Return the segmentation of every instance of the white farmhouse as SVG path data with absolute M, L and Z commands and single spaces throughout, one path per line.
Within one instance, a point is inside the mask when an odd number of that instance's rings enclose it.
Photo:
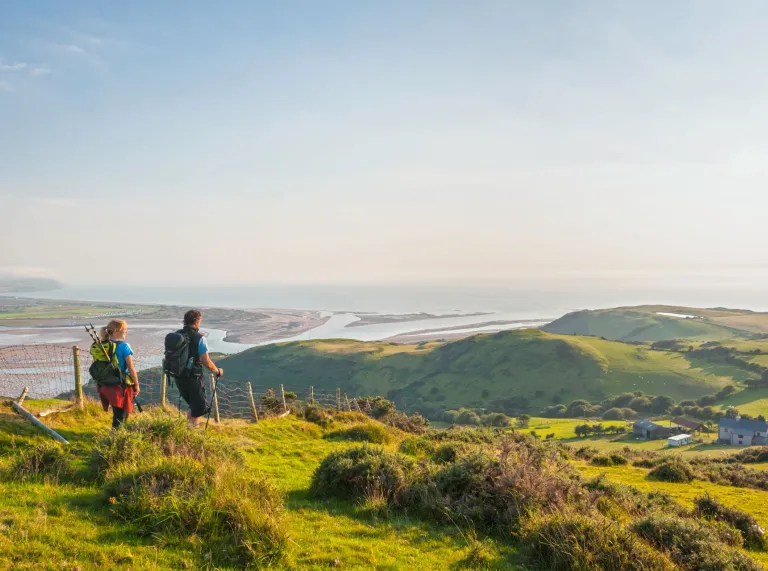
M 749 446 L 756 445 L 764 445 L 768 444 L 768 422 L 757 420 L 748 420 L 740 418 L 720 418 L 718 425 L 718 443 L 725 444 Z

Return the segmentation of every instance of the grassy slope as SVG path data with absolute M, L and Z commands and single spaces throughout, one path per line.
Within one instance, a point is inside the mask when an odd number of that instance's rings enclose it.
M 704 341 L 723 340 L 746 335 L 754 329 L 753 324 L 747 322 L 742 312 L 730 313 L 669 306 L 641 306 L 637 307 L 582 311 L 567 314 L 544 327 L 548 332 L 573 335 L 593 335 L 613 340 L 650 342 L 671 339 L 684 339 Z M 673 313 L 685 315 L 700 315 L 700 318 L 688 319 L 659 315 L 658 312 Z M 743 326 L 752 328 L 742 331 Z
M 705 362 L 693 366 L 683 355 L 653 351 L 640 347 L 588 337 L 554 335 L 537 330 L 519 330 L 490 335 L 480 335 L 445 344 L 433 343 L 422 346 L 339 340 L 283 344 L 254 348 L 221 361 L 229 378 L 272 386 L 315 386 L 316 390 L 333 390 L 338 387 L 352 395 L 386 395 L 396 400 L 400 406 L 413 410 L 457 408 L 463 406 L 479 406 L 499 410 L 497 400 L 515 396 L 528 398 L 532 412 L 552 403 L 554 396 L 564 402 L 578 398 L 597 401 L 609 395 L 638 390 L 651 394 L 663 394 L 679 400 L 699 397 L 731 381 L 728 375 L 740 375 L 741 371 L 732 367 L 713 367 Z
M 377 519 L 362 509 L 344 502 L 314 501 L 306 493 L 312 473 L 322 458 L 331 451 L 350 444 L 324 440 L 320 429 L 315 425 L 289 417 L 281 420 L 264 421 L 258 425 L 232 423 L 210 428 L 223 434 L 244 453 L 249 466 L 271 477 L 285 493 L 286 505 L 285 523 L 292 541 L 285 569 L 326 569 L 337 560 L 345 569 L 461 569 L 472 543 L 458 528 L 439 526 L 401 517 L 384 521 Z M 140 524 L 116 521 L 108 516 L 100 490 L 95 487 L 0 481 L 0 568 L 27 569 L 194 569 L 199 565 L 191 554 L 195 546 L 183 543 L 156 546 L 152 539 L 138 535 Z M 92 405 L 87 412 L 51 420 L 50 424 L 80 449 L 89 450 L 94 439 L 108 430 L 108 416 Z M 0 468 L 7 464 L 17 451 L 45 438 L 2 405 L 0 409 Z M 514 569 L 515 552 L 489 539 L 492 553 L 491 569 Z M 31 411 L 50 405 L 27 401 Z
M 576 463 L 577 468 L 584 477 L 594 477 L 600 474 L 605 474 L 610 480 L 630 485 L 646 492 L 657 490 L 668 492 L 679 501 L 688 507 L 692 507 L 694 499 L 708 493 L 726 505 L 745 511 L 755 516 L 763 527 L 768 527 L 768 492 L 757 490 L 726 486 L 695 480 L 689 483 L 675 483 L 661 482 L 647 478 L 649 470 L 626 465 L 618 467 L 602 468 L 583 463 Z M 768 553 L 753 552 L 749 554 L 764 565 L 768 565 Z

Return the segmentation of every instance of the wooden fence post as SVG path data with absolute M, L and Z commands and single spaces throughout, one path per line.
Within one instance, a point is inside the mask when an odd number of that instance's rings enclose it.
M 218 395 L 216 391 L 216 386 L 217 382 L 216 377 L 213 373 L 210 377 L 211 379 L 211 385 L 213 393 L 213 409 L 215 422 L 218 424 L 220 423 L 220 417 L 218 403 Z
M 356 398 L 353 398 L 353 401 L 358 412 L 361 413 L 362 413 L 362 411 Z
M 347 411 L 351 412 L 352 408 L 351 410 L 350 402 L 346 393 L 345 392 L 344 396 L 346 404 L 347 410 Z
M 253 422 L 259 422 L 258 414 L 253 393 L 252 388 L 251 382 L 248 382 L 248 387 L 250 403 L 250 407 L 253 420 Z
M 284 387 L 281 383 L 280 387 L 283 410 L 284 413 L 288 411 L 286 403 Z
M 313 405 L 315 404 L 314 393 L 314 387 L 312 386 L 310 386 L 310 404 Z
M 164 410 L 166 409 L 167 389 L 167 376 L 164 372 L 160 377 L 161 382 L 160 393 L 160 404 L 162 409 Z
M 84 409 L 84 397 L 81 374 L 80 357 L 80 349 L 76 344 L 73 348 L 73 361 L 75 380 L 76 401 L 79 408 Z
M 341 403 L 340 388 L 337 388 L 337 408 L 336 406 L 337 412 L 339 412 L 341 411 Z
M 25 399 L 29 389 L 25 386 L 20 396 L 16 401 L 19 405 L 23 405 L 23 403 Z

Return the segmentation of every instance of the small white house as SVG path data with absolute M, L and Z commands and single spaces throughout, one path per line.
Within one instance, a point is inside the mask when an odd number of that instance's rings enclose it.
M 685 434 L 677 434 L 679 435 L 672 436 L 668 438 L 668 446 L 673 447 L 677 447 L 687 445 L 692 443 L 693 439 L 691 435 Z

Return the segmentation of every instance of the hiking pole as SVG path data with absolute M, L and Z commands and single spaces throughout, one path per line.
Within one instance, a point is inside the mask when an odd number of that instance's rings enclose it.
M 216 374 L 216 380 L 213 386 L 211 401 L 208 412 L 206 421 L 205 430 L 206 432 L 209 423 L 211 412 L 215 402 L 216 393 L 218 385 L 219 373 L 218 375 L 218 368 Z

